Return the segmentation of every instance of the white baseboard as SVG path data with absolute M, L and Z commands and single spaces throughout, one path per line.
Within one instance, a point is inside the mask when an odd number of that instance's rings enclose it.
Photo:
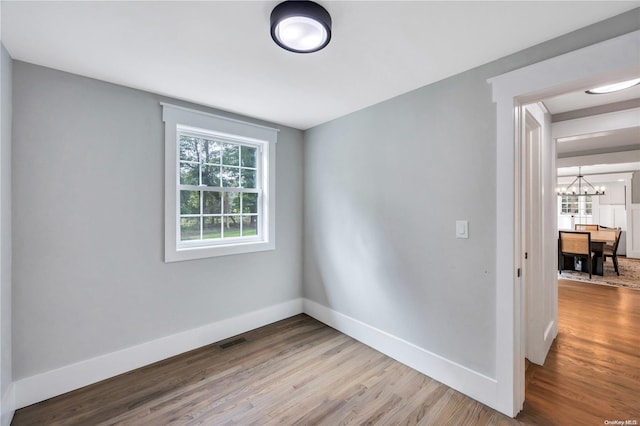
M 15 381 L 15 403 L 10 406 L 18 409 L 44 400 L 141 367 L 254 329 L 301 313 L 303 305 L 302 298 L 289 301 L 227 319 L 144 343 L 73 364 Z M 4 424 L 4 414 L 2 418 Z
M 308 299 L 303 299 L 303 311 L 310 316 L 410 367 L 498 411 L 497 396 L 497 381 L 484 375 L 383 331 L 343 314 Z
M 420 372 L 489 406 L 496 409 L 497 381 L 493 379 L 376 328 L 307 299 L 296 299 L 272 306 L 134 346 L 22 379 L 13 382 L 3 399 L 3 408 L 10 408 L 11 417 L 14 409 L 18 409 L 164 359 L 231 337 L 303 312 L 349 336 Z M 2 426 L 9 424 L 11 418 L 2 414 Z
M 2 411 L 0 414 L 0 426 L 10 426 L 15 410 L 15 387 L 14 383 L 10 383 L 5 392 L 2 396 L 2 404 L 1 402 Z

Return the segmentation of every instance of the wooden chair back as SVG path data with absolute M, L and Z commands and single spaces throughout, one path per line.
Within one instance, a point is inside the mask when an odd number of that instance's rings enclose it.
M 614 237 L 615 239 L 613 244 L 608 243 L 604 245 L 603 250 L 605 257 L 615 257 L 617 253 L 618 246 L 620 241 L 621 233 L 621 228 L 612 228 L 611 231 L 615 233 Z
M 612 250 L 613 254 L 616 254 L 620 240 L 621 234 L 621 228 L 616 228 L 615 233 L 615 242 Z
M 559 252 L 575 255 L 585 255 L 590 256 L 591 250 L 591 235 L 589 232 L 569 231 L 559 231 Z
M 597 232 L 601 235 L 606 235 L 608 240 L 613 241 L 617 240 L 618 234 L 618 230 L 614 228 L 600 228 L 599 232 Z M 608 245 L 611 245 L 611 243 L 607 242 Z
M 596 231 L 599 229 L 599 225 L 595 224 L 575 224 L 574 229 L 577 231 L 592 231 L 592 230 Z

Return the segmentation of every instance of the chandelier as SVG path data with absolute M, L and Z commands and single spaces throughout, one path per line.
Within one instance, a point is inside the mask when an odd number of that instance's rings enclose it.
M 581 173 L 581 167 L 579 167 L 578 176 L 566 187 L 562 187 L 556 188 L 557 195 L 587 196 L 599 196 L 605 194 L 605 186 L 594 186 L 587 181 Z

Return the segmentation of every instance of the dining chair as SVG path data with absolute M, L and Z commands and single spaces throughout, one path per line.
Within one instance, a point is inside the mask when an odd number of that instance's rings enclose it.
M 591 235 L 589 232 L 571 231 L 559 231 L 558 250 L 559 255 L 558 264 L 559 272 L 562 272 L 565 257 L 570 256 L 568 257 L 586 259 L 587 266 L 590 280 L 592 277 L 592 272 L 593 260 L 591 248 Z
M 603 261 L 607 262 L 606 261 L 607 257 L 611 257 L 613 262 L 615 271 L 619 277 L 619 269 L 617 255 L 617 251 L 620 240 L 621 234 L 621 228 L 617 228 L 616 231 L 614 244 L 611 246 L 605 243 L 603 250 Z
M 574 229 L 577 231 L 596 231 L 599 229 L 599 225 L 595 224 L 575 224 Z

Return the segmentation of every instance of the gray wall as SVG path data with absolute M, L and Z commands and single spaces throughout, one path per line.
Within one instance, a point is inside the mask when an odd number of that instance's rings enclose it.
M 1 348 L 0 355 L 0 399 L 4 396 L 7 389 L 12 380 L 12 325 L 11 321 L 12 309 L 12 296 L 11 292 L 12 280 L 12 212 L 11 196 L 12 192 L 11 171 L 12 103 L 12 60 L 4 46 L 0 43 L 0 179 L 0 342 Z M 3 416 L 8 407 L 2 407 Z
M 634 203 L 640 203 L 640 172 L 634 172 L 632 176 L 631 187 L 631 191 L 632 193 L 631 198 L 631 202 Z
M 630 12 L 335 120 L 307 131 L 305 135 L 305 239 L 304 296 L 488 376 L 495 376 L 496 250 L 496 169 L 496 109 L 492 101 L 488 78 L 635 30 L 640 26 L 637 9 Z M 455 238 L 455 219 L 469 219 L 469 240 Z
M 179 101 L 14 60 L 14 138 L 13 151 L 14 264 L 13 333 L 14 380 L 192 328 L 300 297 L 302 273 L 302 131 L 281 127 L 277 148 L 276 251 L 164 264 L 163 257 L 164 136 L 160 100 L 190 106 Z

